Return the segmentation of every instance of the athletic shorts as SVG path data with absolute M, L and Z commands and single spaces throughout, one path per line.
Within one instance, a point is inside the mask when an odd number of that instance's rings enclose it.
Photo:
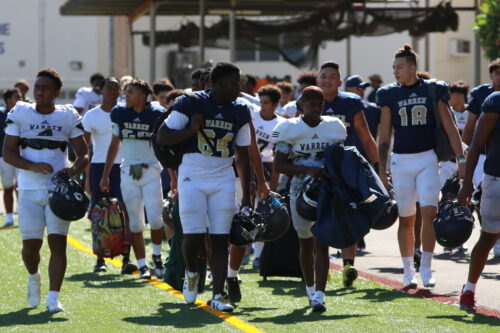
M 475 188 L 479 188 L 478 187 L 483 179 L 484 171 L 484 164 L 486 159 L 486 155 L 484 154 L 480 154 L 479 157 L 478 162 L 473 175 L 473 184 Z
M 0 173 L 2 185 L 4 189 L 7 189 L 12 187 L 15 185 L 17 176 L 17 169 L 13 166 L 12 165 L 5 162 L 1 156 L 0 159 Z
M 482 183 L 482 195 L 481 199 L 480 210 L 482 218 L 482 231 L 488 233 L 495 234 L 500 233 L 500 177 L 495 177 L 485 174 Z
M 99 184 L 102 176 L 105 164 L 103 163 L 91 163 L 90 166 L 89 176 L 90 180 L 90 189 L 92 194 L 91 199 L 91 207 L 93 208 L 97 203 L 103 196 L 103 194 L 100 190 Z M 114 164 L 111 169 L 109 177 L 109 196 L 116 198 L 122 202 L 122 197 L 120 185 L 121 181 L 120 174 L 120 168 L 119 164 Z
M 120 186 L 123 199 L 129 219 L 129 228 L 132 233 L 138 233 L 144 231 L 145 222 L 144 207 L 148 218 L 148 222 L 152 230 L 157 230 L 163 228 L 162 213 L 162 204 L 163 198 L 162 193 L 161 174 L 161 167 L 150 164 L 148 168 L 143 168 L 143 174 L 141 179 L 137 180 L 133 179 L 129 174 L 130 170 L 130 166 L 125 166 L 121 168 L 121 181 Z
M 439 168 L 437 157 L 433 150 L 412 154 L 391 154 L 390 168 L 396 201 L 397 201 L 399 216 L 404 217 L 413 216 L 416 212 L 416 202 L 418 201 L 421 207 L 430 206 L 438 207 L 440 189 Z
M 70 222 L 61 219 L 54 215 L 49 206 L 48 199 L 49 194 L 47 190 L 19 190 L 18 215 L 19 227 L 23 240 L 34 239 L 43 239 L 45 227 L 47 227 L 47 234 L 53 234 L 66 235 L 68 234 Z
M 294 228 L 297 232 L 299 238 L 304 239 L 308 239 L 314 236 L 313 235 L 310 228 L 314 225 L 314 221 L 310 221 L 303 218 L 297 213 L 296 206 L 297 195 L 290 195 L 290 202 L 291 218 Z
M 178 178 L 179 206 L 179 212 L 184 234 L 198 234 L 207 232 L 207 227 L 210 234 L 229 234 L 233 217 L 235 213 L 235 175 L 233 169 L 230 167 L 222 171 L 215 177 L 207 177 L 202 175 L 191 173 L 189 169 L 181 165 L 179 169 Z

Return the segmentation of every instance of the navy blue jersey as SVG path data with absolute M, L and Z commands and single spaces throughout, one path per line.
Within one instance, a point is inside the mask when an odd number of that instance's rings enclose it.
M 3 111 L 5 112 L 0 111 L 0 147 L 2 147 L 5 136 L 6 119 L 8 111 L 8 110 Z M 2 149 L 0 149 L 0 157 L 2 157 Z
M 152 136 L 155 123 L 162 113 L 167 111 L 162 106 L 148 102 L 146 105 L 145 110 L 139 113 L 135 112 L 132 108 L 127 107 L 123 104 L 119 104 L 112 108 L 110 117 L 112 122 L 118 126 L 120 140 L 126 139 L 145 140 L 150 140 L 151 136 Z
M 435 116 L 437 101 L 441 100 L 448 104 L 449 96 L 449 89 L 447 84 L 441 81 L 436 81 L 436 101 L 432 101 L 429 94 L 429 86 L 430 82 L 427 80 L 419 79 L 413 86 L 406 86 L 395 83 L 390 84 L 383 87 L 378 90 L 376 96 L 377 103 L 381 108 L 385 106 L 391 110 L 392 120 L 392 124 L 394 128 L 394 143 L 393 152 L 399 154 L 409 154 L 427 151 L 435 148 Z
M 234 143 L 238 132 L 243 126 L 251 121 L 251 115 L 249 105 L 238 100 L 225 105 L 216 105 L 212 98 L 209 96 L 208 91 L 198 91 L 194 93 L 199 96 L 201 109 L 197 108 L 194 99 L 186 95 L 177 98 L 172 108 L 190 118 L 196 113 L 200 112 L 205 121 L 203 128 L 206 135 L 212 142 L 216 151 L 214 153 L 210 146 L 200 132 L 185 141 L 184 148 L 186 153 L 201 153 L 205 155 L 219 157 L 232 157 L 234 154 Z
M 495 127 L 487 143 L 487 148 L 486 150 L 487 154 L 486 159 L 484 165 L 484 173 L 496 177 L 500 177 L 500 119 L 498 119 L 495 125 Z M 490 94 L 485 100 L 482 105 L 481 110 L 482 113 L 495 113 L 500 114 L 500 91 L 498 91 Z
M 335 116 L 341 120 L 347 129 L 347 137 L 344 144 L 347 146 L 354 146 L 359 141 L 354 126 L 354 117 L 356 113 L 362 111 L 364 106 L 361 98 L 356 94 L 344 92 L 339 92 L 332 102 L 325 101 L 323 115 Z
M 468 101 L 467 111 L 471 112 L 477 116 L 479 116 L 481 112 L 481 107 L 485 99 L 493 92 L 494 92 L 492 84 L 484 84 L 479 86 L 478 86 L 471 90 L 470 95 Z

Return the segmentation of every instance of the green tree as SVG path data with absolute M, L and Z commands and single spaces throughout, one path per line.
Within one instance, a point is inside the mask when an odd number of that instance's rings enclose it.
M 496 0 L 483 0 L 481 5 L 479 8 L 480 12 L 476 18 L 476 22 L 474 25 L 474 29 L 486 54 L 487 57 L 492 60 L 500 57 L 500 1 Z

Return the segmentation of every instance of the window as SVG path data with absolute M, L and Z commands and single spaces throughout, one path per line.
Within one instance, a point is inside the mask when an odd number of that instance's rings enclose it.
M 306 44 L 304 40 L 305 37 L 299 34 L 284 34 L 278 35 L 264 37 L 260 37 L 260 41 L 266 45 L 257 45 L 249 41 L 241 39 L 236 41 L 236 61 L 283 61 L 283 58 L 278 51 L 267 45 L 279 45 L 284 52 L 293 60 L 295 61 L 304 56 L 304 45 Z

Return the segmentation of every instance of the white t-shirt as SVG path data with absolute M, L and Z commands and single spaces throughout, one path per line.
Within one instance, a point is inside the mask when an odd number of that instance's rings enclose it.
M 272 140 L 272 136 L 273 130 L 278 123 L 285 120 L 283 117 L 277 115 L 275 118 L 268 120 L 264 120 L 259 112 L 253 112 L 253 116 L 252 118 L 256 136 L 257 145 L 261 153 L 262 159 L 263 162 L 272 163 L 274 151 L 273 152 L 274 144 Z
M 221 171 L 227 168 L 231 168 L 233 160 L 233 157 L 221 157 L 209 156 L 199 153 L 187 153 L 183 155 L 182 166 L 190 169 L 193 174 L 212 176 L 216 176 Z M 174 109 L 164 122 L 169 129 L 180 130 L 185 129 L 190 119 L 186 115 L 175 110 Z M 238 146 L 249 146 L 251 142 L 250 129 L 249 124 L 247 123 L 239 129 L 239 130 L 233 143 Z
M 276 151 L 288 155 L 291 159 L 294 165 L 313 167 L 322 167 L 323 163 L 323 155 L 328 145 L 345 141 L 347 134 L 346 128 L 342 121 L 336 117 L 330 116 L 321 116 L 322 120 L 316 127 L 311 127 L 304 122 L 302 117 L 298 117 L 287 119 L 277 124 L 273 131 L 272 138 L 276 145 Z M 293 176 L 290 189 L 292 196 L 297 194 L 303 182 L 304 175 Z
M 290 118 L 295 117 L 295 114 L 297 110 L 296 105 L 296 101 L 291 101 L 289 102 L 283 106 L 280 105 L 282 104 L 278 104 L 278 106 L 276 109 L 276 113 L 282 117 L 286 118 Z
M 241 93 L 241 98 L 242 98 L 248 101 L 253 104 L 260 106 L 260 100 L 257 96 L 253 96 L 249 94 L 242 92 Z
M 104 112 L 100 106 L 99 106 L 88 111 L 84 116 L 82 122 L 85 131 L 92 134 L 91 138 L 93 147 L 93 153 L 91 163 L 105 163 L 109 146 L 112 138 L 112 123 L 110 117 L 110 112 Z M 121 151 L 119 150 L 115 160 L 115 164 L 121 163 L 122 159 Z
M 457 127 L 459 130 L 463 131 L 467 122 L 468 117 L 469 113 L 466 110 L 462 112 L 456 111 L 453 108 L 452 111 L 456 121 Z
M 7 117 L 6 134 L 22 138 L 39 139 L 44 139 L 54 141 L 63 141 L 68 142 L 70 138 L 74 138 L 83 135 L 84 131 L 81 122 L 81 117 L 75 109 L 70 105 L 56 105 L 54 112 L 47 114 L 41 114 L 36 109 L 36 104 L 32 104 L 23 102 L 18 102 Z M 60 149 L 35 149 L 28 147 L 21 149 L 21 156 L 32 162 L 44 162 L 49 164 L 53 167 L 54 173 L 66 167 L 70 166 L 67 156 L 67 147 L 64 152 Z M 27 170 L 20 169 L 18 176 L 18 188 L 21 190 L 30 190 L 49 189 L 55 186 L 51 182 L 51 178 L 53 174 L 47 175 Z
M 102 104 L 102 95 L 97 94 L 91 87 L 82 87 L 77 91 L 73 105 L 76 108 L 83 108 L 82 115 L 83 115 L 89 110 L 101 104 Z

